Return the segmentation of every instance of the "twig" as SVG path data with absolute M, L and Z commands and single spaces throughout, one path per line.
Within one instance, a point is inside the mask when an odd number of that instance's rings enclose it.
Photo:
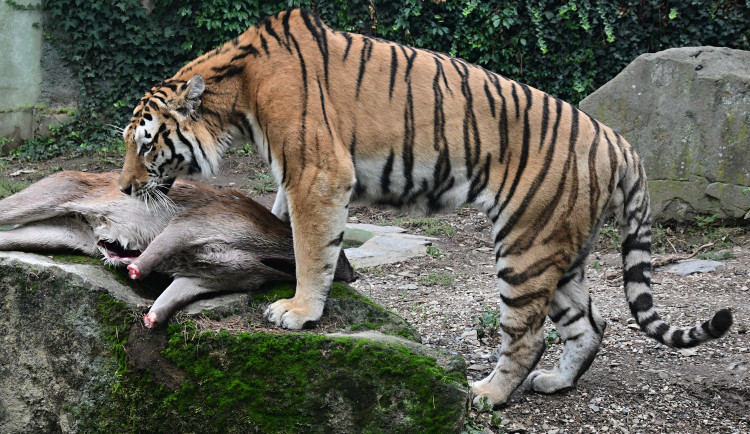
M 715 243 L 709 243 L 703 245 L 699 247 L 692 253 L 688 255 L 677 256 L 673 256 L 665 258 L 656 258 L 652 259 L 652 267 L 656 268 L 664 266 L 681 260 L 685 260 L 690 259 L 696 256 L 700 251 L 713 247 Z

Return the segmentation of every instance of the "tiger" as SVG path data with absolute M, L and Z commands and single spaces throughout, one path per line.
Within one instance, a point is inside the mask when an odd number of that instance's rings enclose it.
M 251 291 L 268 282 L 294 281 L 294 255 L 291 229 L 260 204 L 234 189 L 218 189 L 186 180 L 177 180 L 167 196 L 161 196 L 147 204 L 124 195 L 118 189 L 119 174 L 64 171 L 47 176 L 21 191 L 0 201 L 0 225 L 12 225 L 10 229 L 0 230 L 0 251 L 16 250 L 37 252 L 58 251 L 73 251 L 104 260 L 109 266 L 126 267 L 130 279 L 142 279 L 154 272 L 165 274 L 172 279 L 143 317 L 144 327 L 152 328 L 165 324 L 175 310 L 202 296 L 230 291 Z M 352 282 L 356 275 L 343 253 L 335 270 L 335 280 Z
M 269 166 L 279 188 L 271 212 L 292 226 L 297 283 L 295 296 L 272 303 L 265 312 L 265 319 L 288 330 L 315 326 L 329 292 L 350 203 L 379 204 L 429 214 L 469 204 L 485 213 L 491 223 L 500 299 L 501 344 L 497 364 L 487 377 L 472 384 L 474 405 L 502 406 L 522 383 L 535 392 L 547 394 L 571 389 L 592 363 L 607 325 L 583 284 L 585 263 L 604 220 L 613 215 L 621 221 L 625 297 L 636 321 L 647 335 L 674 348 L 690 347 L 723 335 L 733 323 L 730 309 L 721 309 L 710 320 L 688 330 L 676 328 L 663 321 L 654 307 L 651 289 L 651 229 L 648 184 L 642 163 L 631 145 L 619 134 L 572 105 L 529 86 L 448 55 L 362 35 L 332 30 L 313 11 L 287 10 L 264 19 L 234 39 L 186 64 L 172 77 L 152 87 L 138 103 L 124 132 L 126 151 L 119 187 L 123 193 L 144 199 L 182 174 L 214 174 L 227 147 L 251 142 Z M 545 350 L 543 324 L 549 316 L 564 342 L 561 358 L 552 370 L 533 370 Z

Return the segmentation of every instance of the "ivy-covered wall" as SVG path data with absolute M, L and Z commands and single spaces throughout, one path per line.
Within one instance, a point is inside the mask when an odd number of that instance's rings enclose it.
M 750 0 L 568 0 L 511 0 L 503 1 L 471 0 L 332 0 L 324 1 L 302 0 L 158 0 L 44 0 L 45 35 L 53 41 L 75 68 L 81 92 L 79 121 L 70 127 L 84 133 L 71 136 L 72 129 L 57 129 L 56 134 L 74 147 L 93 136 L 102 147 L 111 133 L 99 135 L 107 123 L 124 125 L 135 102 L 154 84 L 170 76 L 184 63 L 234 37 L 264 17 L 290 7 L 314 9 L 329 26 L 337 29 L 368 34 L 457 56 L 575 103 L 609 80 L 638 55 L 678 46 L 713 45 L 750 50 Z

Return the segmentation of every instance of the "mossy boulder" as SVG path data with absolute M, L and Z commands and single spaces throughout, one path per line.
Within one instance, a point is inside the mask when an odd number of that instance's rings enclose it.
M 177 314 L 167 327 L 155 330 L 143 328 L 140 319 L 156 289 L 148 284 L 133 287 L 116 271 L 74 256 L 57 258 L 13 252 L 0 252 L 0 389 L 0 432 L 448 432 L 461 430 L 468 403 L 468 390 L 463 359 L 421 346 L 417 332 L 404 321 L 341 283 L 335 286 L 319 327 L 305 333 L 284 331 L 261 322 L 263 308 L 273 299 L 287 296 L 293 291 L 289 285 L 271 288 L 261 293 L 231 295 L 195 303 Z
M 715 215 L 726 221 L 748 224 L 750 215 L 750 134 L 750 51 L 713 47 L 684 47 L 641 55 L 612 80 L 580 102 L 580 107 L 589 114 L 618 131 L 635 147 L 644 163 L 649 181 L 653 216 L 660 221 L 694 222 L 695 215 Z

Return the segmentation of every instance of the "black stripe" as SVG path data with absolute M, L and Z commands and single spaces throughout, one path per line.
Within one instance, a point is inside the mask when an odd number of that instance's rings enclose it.
M 417 54 L 417 50 L 410 47 L 403 46 L 399 46 L 407 61 L 407 64 L 404 75 L 404 81 L 409 83 L 410 79 L 410 74 L 413 64 L 413 62 Z M 411 55 L 408 55 L 406 51 L 407 49 L 411 51 Z
M 253 55 L 255 57 L 259 56 L 259 51 L 252 46 L 252 43 L 242 47 L 237 47 L 242 50 L 242 52 L 234 56 L 230 59 L 230 63 L 238 60 L 243 59 L 249 55 Z
M 329 51 L 327 43 L 326 29 L 324 28 L 322 23 L 317 16 L 306 11 L 302 11 L 302 17 L 305 24 L 315 40 L 322 57 L 323 63 L 326 88 L 329 89 Z M 314 18 L 315 23 L 311 22 L 311 18 Z
M 262 34 L 259 34 L 259 38 L 261 42 L 261 47 L 266 55 L 269 55 L 270 53 L 268 47 L 267 42 L 265 38 Z
M 520 118 L 519 98 L 516 89 L 516 82 L 514 81 L 510 81 L 512 89 L 511 95 L 513 99 L 515 108 L 516 118 L 516 119 Z
M 557 323 L 569 312 L 570 308 L 566 307 L 555 315 L 551 315 L 551 314 L 548 315 L 552 322 Z
M 538 299 L 545 298 L 549 295 L 549 291 L 545 289 L 541 289 L 528 294 L 526 294 L 516 297 L 506 297 L 501 294 L 502 301 L 506 306 L 514 308 L 524 307 Z
M 563 271 L 558 264 L 564 259 L 565 255 L 562 251 L 558 251 L 538 260 L 529 266 L 522 272 L 518 273 L 514 273 L 512 268 L 507 268 L 501 269 L 496 276 L 511 285 L 518 285 L 524 283 L 528 280 L 541 275 L 548 271 L 551 268 L 555 268 L 562 272 Z
M 490 76 L 494 79 L 493 83 L 495 86 L 497 92 L 501 99 L 501 109 L 499 114 L 498 131 L 500 142 L 499 156 L 498 161 L 502 164 L 505 158 L 505 154 L 509 144 L 508 122 L 507 103 L 506 98 L 502 92 L 502 88 L 500 82 L 496 76 Z
M 634 250 L 638 250 L 650 253 L 651 249 L 651 241 L 638 241 L 634 239 L 631 239 L 631 235 L 625 238 L 622 247 L 623 255 L 626 256 L 630 252 Z M 632 234 L 632 238 L 640 237 L 641 234 Z
M 660 320 L 660 316 L 657 312 L 653 312 L 650 316 L 646 318 L 641 321 L 639 321 L 638 325 L 643 329 L 645 330 L 652 323 Z
M 641 263 L 634 264 L 624 271 L 624 281 L 626 286 L 632 283 L 642 283 L 646 284 L 650 287 L 650 278 L 645 274 L 651 270 L 650 262 L 639 262 Z
M 490 109 L 491 116 L 494 118 L 496 117 L 495 108 L 495 102 L 494 97 L 493 97 L 489 88 L 489 84 L 485 80 L 484 87 L 485 95 L 486 95 Z
M 500 186 L 497 191 L 496 195 L 494 199 L 494 204 L 491 208 L 491 210 L 495 210 L 501 194 L 504 190 L 505 184 L 507 183 L 510 166 L 507 163 L 504 167 L 504 170 Z M 496 212 L 492 212 L 489 216 L 493 226 L 497 221 L 502 211 L 498 210 Z
M 635 297 L 637 298 L 628 304 L 634 317 L 637 318 L 637 313 L 647 311 L 653 308 L 653 299 L 651 293 L 643 293 Z
M 327 247 L 337 247 L 341 245 L 343 240 L 344 234 L 343 230 L 337 237 L 328 243 Z
M 363 44 L 362 49 L 360 55 L 360 60 L 359 69 L 355 94 L 355 98 L 358 99 L 362 82 L 365 72 L 366 64 L 370 59 L 372 52 L 372 48 L 373 44 L 368 38 L 364 37 L 362 40 Z
M 405 181 L 402 196 L 404 197 L 408 196 L 414 186 L 413 179 L 413 175 L 414 157 L 413 150 L 415 138 L 415 118 L 413 102 L 411 81 L 407 83 L 406 101 L 404 109 L 404 137 L 402 150 L 403 174 Z
M 677 329 L 673 334 L 671 338 L 671 342 L 672 342 L 671 346 L 679 348 L 684 346 L 687 342 L 684 341 L 684 336 L 685 332 L 683 330 Z
M 180 140 L 190 148 L 193 157 L 193 161 L 195 161 L 195 156 L 193 148 L 195 145 L 186 138 L 181 131 L 179 122 L 176 125 L 176 131 Z M 203 148 L 201 143 L 197 137 L 193 137 L 199 149 L 204 160 L 208 161 L 206 154 Z
M 393 167 L 395 154 L 392 148 L 385 165 L 381 174 L 380 182 L 381 186 L 381 190 L 384 195 L 390 192 L 390 177 Z
M 573 316 L 564 323 L 563 326 L 566 327 L 570 326 L 570 325 L 584 317 L 584 312 L 580 311 L 575 315 Z
M 244 65 L 230 65 L 230 68 L 222 68 L 226 71 L 222 74 L 216 75 L 208 78 L 207 80 L 210 80 L 217 83 L 227 78 L 230 78 L 239 74 L 244 71 Z
M 342 33 L 342 35 L 346 40 L 347 43 L 343 57 L 343 62 L 347 59 L 350 49 L 352 45 L 353 39 L 351 35 L 347 33 Z
M 466 64 L 456 59 L 451 59 L 451 63 L 461 79 L 461 91 L 465 100 L 463 126 L 463 131 L 465 158 L 465 163 L 467 171 L 467 178 L 471 179 L 473 175 L 474 166 L 478 163 L 480 148 L 479 136 L 477 120 L 473 110 L 473 97 L 468 79 L 469 75 L 468 68 Z
M 568 272 L 559 280 L 557 284 L 557 288 L 559 289 L 563 287 L 569 283 L 577 274 L 575 273 Z
M 287 159 L 285 151 L 286 141 L 286 139 L 283 143 L 282 150 L 282 176 L 281 185 L 285 187 L 286 187 L 287 183 L 287 177 L 288 173 L 287 166 Z
M 592 223 L 596 221 L 599 208 L 598 203 L 601 193 L 599 185 L 598 172 L 596 162 L 596 155 L 600 145 L 600 138 L 599 136 L 600 130 L 598 122 L 589 117 L 589 119 L 594 128 L 594 137 L 589 154 L 589 159 L 588 161 L 590 177 L 589 181 L 590 219 Z
M 589 294 L 588 303 L 588 318 L 591 325 L 593 329 L 597 335 L 602 335 L 604 331 L 604 330 L 599 328 L 597 324 L 593 315 L 593 304 L 591 296 Z M 606 328 L 606 322 L 603 327 Z
M 390 72 L 389 95 L 389 100 L 392 99 L 395 82 L 396 73 L 398 68 L 398 61 L 397 56 L 396 47 L 392 45 L 391 48 L 391 61 Z
M 333 137 L 332 129 L 327 116 L 325 100 L 324 95 L 321 84 L 319 79 L 317 79 L 317 82 L 320 95 L 320 101 L 323 117 L 324 122 L 330 136 Z
M 300 144 L 303 150 L 306 146 L 306 132 L 307 126 L 306 124 L 308 99 L 309 91 L 308 87 L 306 65 L 299 45 L 296 38 L 294 36 L 287 32 L 285 37 L 294 45 L 300 64 L 300 70 L 303 87 L 303 95 L 300 128 Z M 305 169 L 306 163 L 305 152 L 301 152 L 300 169 Z M 286 22 L 285 30 L 288 30 L 288 22 Z M 288 21 L 289 13 L 284 17 Z
M 283 42 L 272 26 L 272 21 L 268 18 L 265 22 L 264 29 L 268 35 L 275 39 L 279 45 L 285 48 L 291 54 L 291 47 Z
M 541 134 L 539 146 L 540 152 L 544 144 L 547 132 L 549 120 L 549 101 L 550 97 L 545 93 L 543 96 L 543 106 L 542 115 L 541 130 Z
M 485 189 L 488 183 L 491 163 L 491 155 L 486 153 L 486 158 L 484 166 L 477 172 L 475 176 L 471 179 L 470 186 L 467 198 L 467 203 L 473 203 L 481 192 Z

